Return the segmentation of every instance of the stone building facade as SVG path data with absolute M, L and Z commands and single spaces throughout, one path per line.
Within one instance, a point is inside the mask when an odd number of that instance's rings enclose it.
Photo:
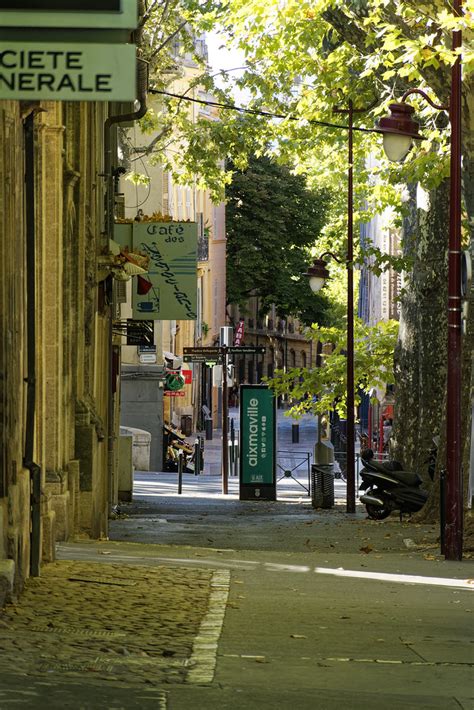
M 27 576 L 39 574 L 41 562 L 54 559 L 56 541 L 69 539 L 78 530 L 97 538 L 107 535 L 108 513 L 114 494 L 115 458 L 109 412 L 113 410 L 111 331 L 111 277 L 104 273 L 98 279 L 97 256 L 108 248 L 104 228 L 104 123 L 109 105 L 105 103 L 24 102 L 2 101 L 0 105 L 0 218 L 1 222 L 0 383 L 0 592 L 19 593 Z
M 245 308 L 241 310 L 236 305 L 228 308 L 231 321 L 235 326 L 243 320 L 244 336 L 241 344 L 249 346 L 264 346 L 266 350 L 264 356 L 249 355 L 234 356 L 235 376 L 236 384 L 249 383 L 259 383 L 262 377 L 272 377 L 276 369 L 284 370 L 294 368 L 310 368 L 318 364 L 317 358 L 318 352 L 317 344 L 307 338 L 305 334 L 305 327 L 296 317 L 290 316 L 286 319 L 280 318 L 277 314 L 274 306 L 263 317 L 259 311 L 258 297 L 250 297 Z

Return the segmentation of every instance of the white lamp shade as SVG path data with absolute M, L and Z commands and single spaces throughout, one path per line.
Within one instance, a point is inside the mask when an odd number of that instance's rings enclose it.
M 412 145 L 412 137 L 400 134 L 385 132 L 383 135 L 383 144 L 384 150 L 388 159 L 393 162 L 401 162 L 407 155 Z
M 326 279 L 322 277 L 318 276 L 311 276 L 309 279 L 309 283 L 310 287 L 313 292 L 317 292 L 324 286 Z

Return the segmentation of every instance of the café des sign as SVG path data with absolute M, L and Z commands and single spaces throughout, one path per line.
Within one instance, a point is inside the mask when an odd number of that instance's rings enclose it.
M 129 36 L 137 24 L 137 0 L 0 0 L 0 100 L 131 101 L 136 98 L 136 49 Z

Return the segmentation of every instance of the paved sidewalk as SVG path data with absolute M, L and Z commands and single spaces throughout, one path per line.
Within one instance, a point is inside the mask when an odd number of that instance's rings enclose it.
M 380 710 L 473 710 L 474 565 L 471 559 L 449 564 L 439 555 L 436 527 L 399 521 L 395 515 L 381 522 L 368 520 L 360 504 L 355 515 L 346 515 L 343 499 L 331 510 L 314 510 L 306 493 L 286 491 L 279 501 L 239 502 L 234 479 L 228 496 L 220 492 L 220 475 L 187 476 L 182 496 L 177 493 L 176 474 L 136 473 L 133 503 L 122 505 L 120 515 L 110 522 L 110 540 L 82 540 L 58 545 L 58 562 L 43 566 L 41 578 L 28 581 L 26 594 L 0 618 L 0 710 L 17 708 L 90 710 L 156 708 L 160 710 L 320 710 Z M 306 447 L 315 433 L 309 420 L 299 444 Z M 282 437 L 291 434 L 291 424 L 282 423 Z
M 111 697 L 135 697 L 139 706 L 166 707 L 164 688 L 168 684 L 212 682 L 216 655 L 211 652 L 220 634 L 229 586 L 229 573 L 210 569 L 166 566 L 148 567 L 98 562 L 96 556 L 94 562 L 60 561 L 44 566 L 41 577 L 29 579 L 19 604 L 8 605 L 0 619 L 1 654 L 0 677 L 0 708 L 23 706 L 30 707 L 109 707 L 98 704 L 104 684 L 112 691 Z M 28 691 L 18 691 L 14 679 L 28 681 Z M 108 551 L 101 549 L 102 559 L 107 559 Z

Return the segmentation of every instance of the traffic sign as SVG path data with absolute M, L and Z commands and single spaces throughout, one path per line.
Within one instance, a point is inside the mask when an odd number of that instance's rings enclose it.
M 232 346 L 227 349 L 228 354 L 240 354 L 244 355 L 248 354 L 265 355 L 266 349 L 264 346 Z

